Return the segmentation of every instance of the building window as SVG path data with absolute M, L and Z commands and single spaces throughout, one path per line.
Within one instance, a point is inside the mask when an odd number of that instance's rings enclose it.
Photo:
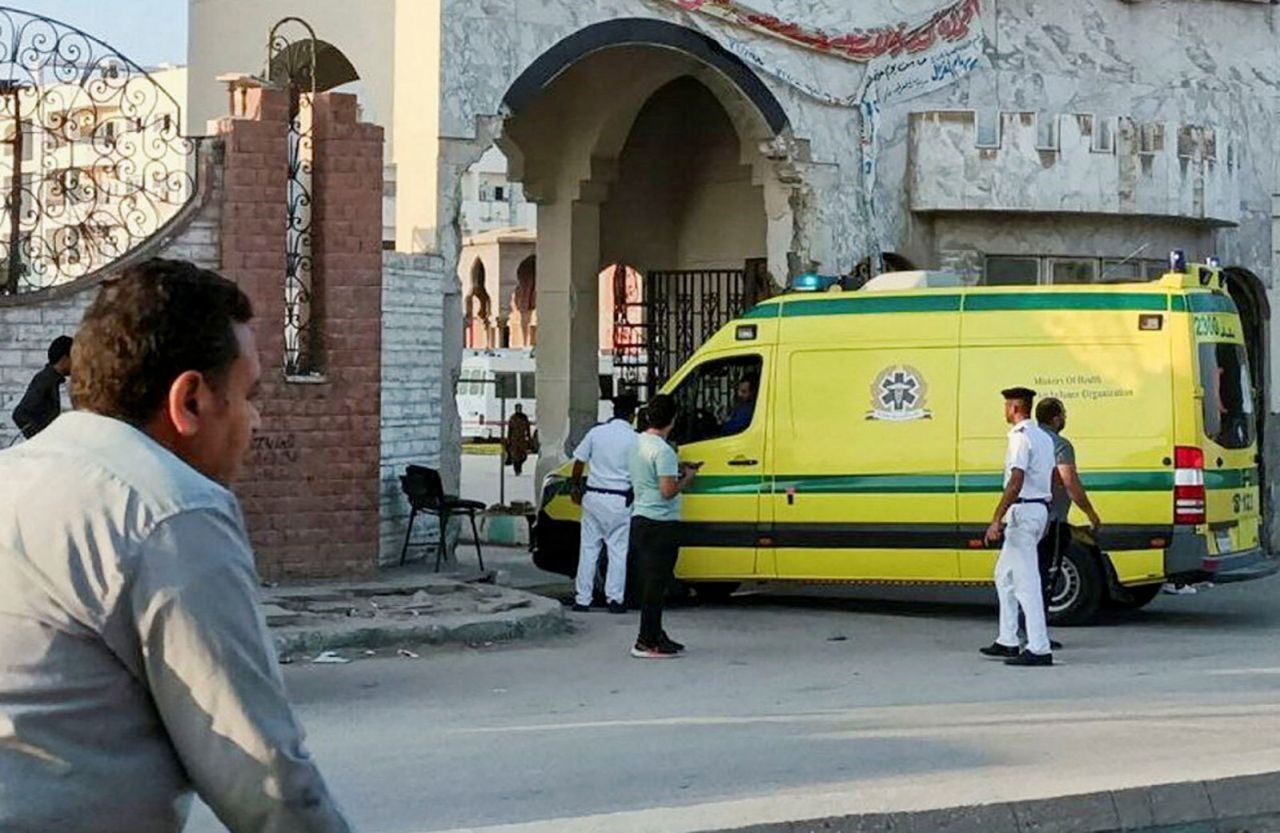
M 500 399 L 515 399 L 519 398 L 517 388 L 517 374 L 512 372 L 498 372 L 494 374 L 495 392 L 496 397 Z
M 493 192 L 493 200 L 496 202 L 504 202 L 506 199 L 504 186 L 495 186 Z
M 1094 259 L 1064 258 L 1049 258 L 1046 272 L 1047 282 L 1054 285 L 1075 284 L 1086 284 L 1096 282 L 1098 271 L 1098 260 Z
M 1040 259 L 1036 257 L 1002 256 L 987 256 L 982 284 L 990 286 L 1026 285 L 1039 283 L 1039 273 Z
M 1102 272 L 1099 279 L 1103 283 L 1116 282 L 1134 282 L 1144 280 L 1143 267 L 1143 262 L 1138 260 L 1104 260 L 1102 264 Z
M 986 258 L 982 285 L 993 286 L 1036 285 L 1077 285 L 1099 283 L 1145 282 L 1160 279 L 1168 268 L 1162 260 L 1147 259 L 1097 258 L 1015 255 L 993 255 Z
M 536 377 L 535 373 L 519 373 L 520 398 L 527 400 L 536 400 Z

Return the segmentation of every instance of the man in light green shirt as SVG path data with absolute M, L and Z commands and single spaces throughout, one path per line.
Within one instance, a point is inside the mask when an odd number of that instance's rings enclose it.
M 253 401 L 261 371 L 252 329 L 250 299 L 229 280 L 181 261 L 150 260 L 107 282 L 85 315 L 73 349 L 72 399 L 77 407 L 27 443 L 0 453 L 0 831 L 7 833 L 179 833 L 196 792 L 232 833 L 349 833 L 350 829 L 304 745 L 304 735 L 292 712 L 257 598 L 259 583 L 238 502 L 226 486 L 237 476 L 259 418 Z
M 635 496 L 632 509 L 631 544 L 638 560 L 642 587 L 640 627 L 638 638 L 630 653 L 637 658 L 665 658 L 677 656 L 684 646 L 670 639 L 662 628 L 663 604 L 679 551 L 680 494 L 694 479 L 698 466 L 689 464 L 682 467 L 668 439 L 675 422 L 676 410 L 674 400 L 668 395 L 657 395 L 649 402 L 646 409 L 646 429 L 639 437 L 631 458 L 630 477 Z

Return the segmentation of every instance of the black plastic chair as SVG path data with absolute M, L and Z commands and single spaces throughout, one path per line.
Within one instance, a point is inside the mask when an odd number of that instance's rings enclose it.
M 448 524 L 451 517 L 465 515 L 470 519 L 480 570 L 485 571 L 476 522 L 476 513 L 484 510 L 487 506 L 482 502 L 444 494 L 441 477 L 437 470 L 417 465 L 409 465 L 401 479 L 402 490 L 410 501 L 411 513 L 399 563 L 403 565 L 406 560 L 415 519 L 419 512 L 439 517 L 440 535 L 437 546 L 435 572 L 439 572 L 445 545 Z

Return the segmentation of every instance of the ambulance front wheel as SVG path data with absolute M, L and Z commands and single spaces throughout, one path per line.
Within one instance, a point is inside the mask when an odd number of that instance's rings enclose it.
M 1084 624 L 1092 620 L 1098 612 L 1106 596 L 1105 575 L 1100 565 L 1098 555 L 1074 542 L 1063 558 L 1062 565 L 1049 604 L 1049 621 L 1051 625 L 1066 626 Z

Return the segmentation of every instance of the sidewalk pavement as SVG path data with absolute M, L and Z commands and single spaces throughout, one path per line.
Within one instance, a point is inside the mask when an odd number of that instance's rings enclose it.
M 569 632 L 568 620 L 559 601 L 520 588 L 543 586 L 561 579 L 534 568 L 526 551 L 494 548 L 485 552 L 486 564 L 496 568 L 485 572 L 435 573 L 423 562 L 383 569 L 371 577 L 348 581 L 332 581 L 263 587 L 262 605 L 282 662 L 340 663 L 393 651 L 416 657 L 413 646 L 453 643 L 476 645 Z

